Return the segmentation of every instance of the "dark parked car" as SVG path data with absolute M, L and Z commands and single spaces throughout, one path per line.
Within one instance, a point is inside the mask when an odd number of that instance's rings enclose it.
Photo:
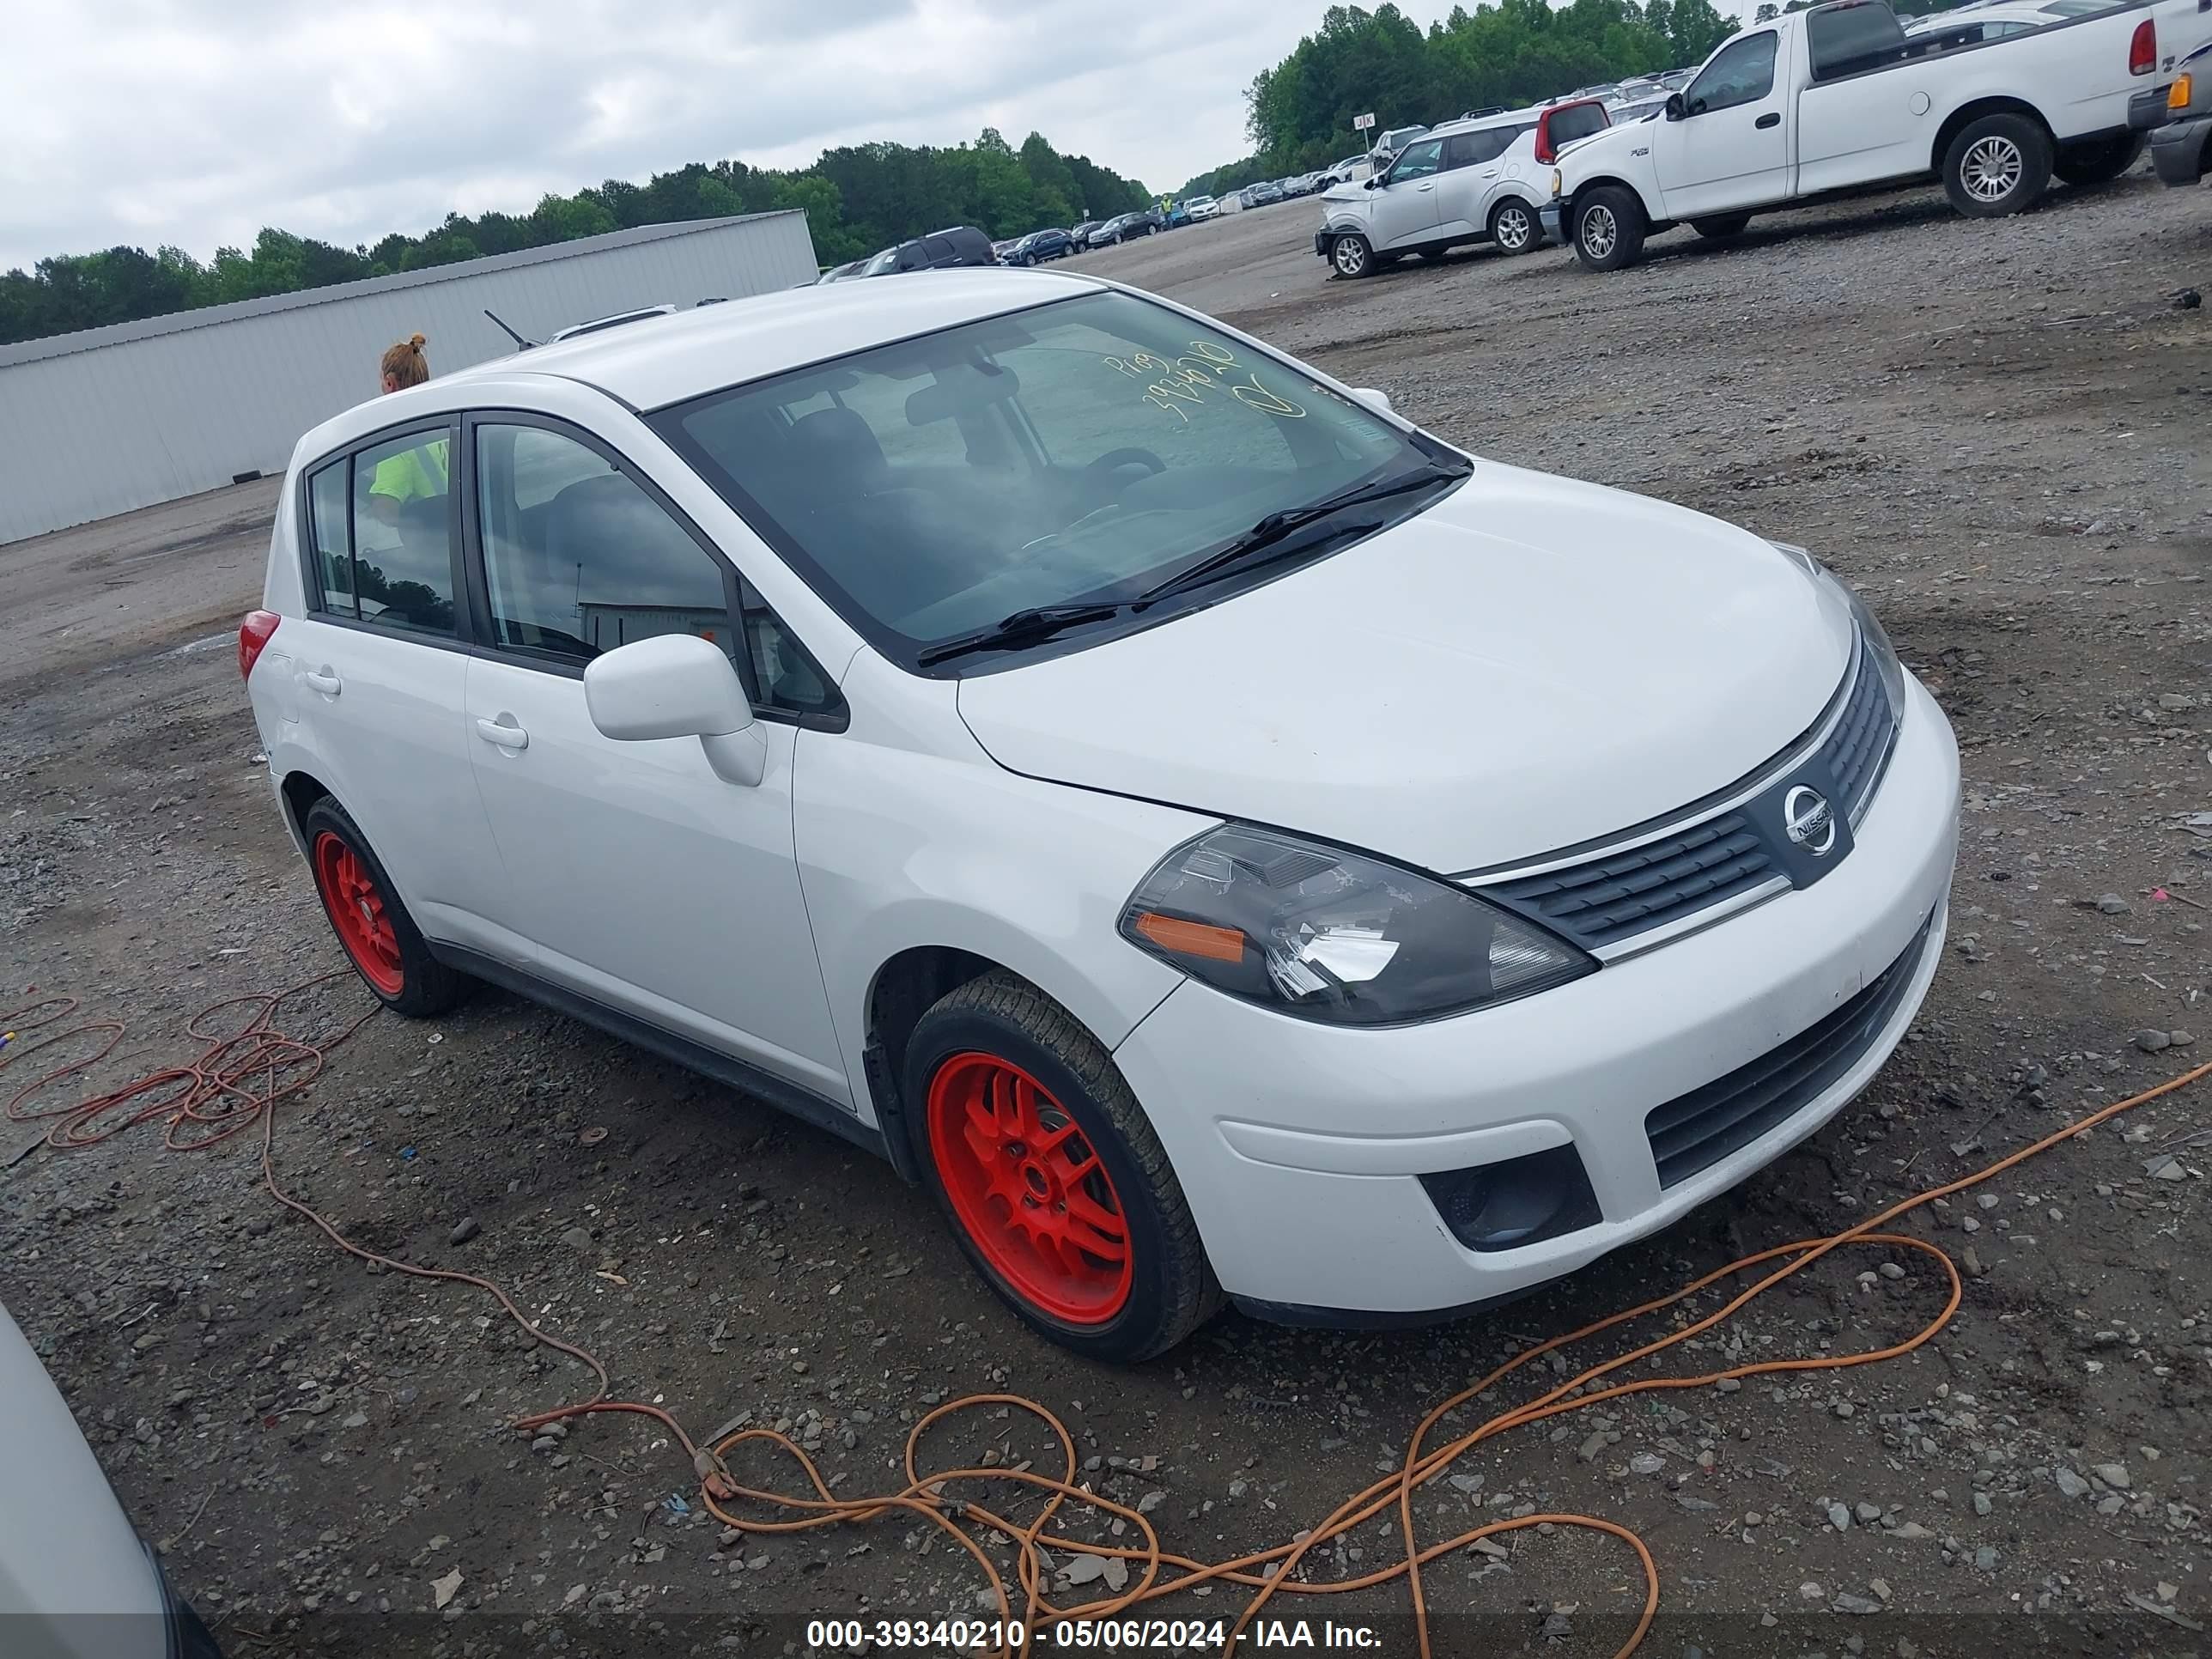
M 1069 231 L 1056 228 L 1048 228 L 1033 233 L 1019 240 L 1003 260 L 1006 264 L 1028 266 L 1067 257 L 1077 252 L 1077 243 Z
M 1273 181 L 1264 181 L 1246 186 L 1239 194 L 1246 209 L 1275 204 L 1284 200 L 1283 192 Z
M 1069 234 L 1076 251 L 1079 252 L 1089 246 L 1089 239 L 1091 233 L 1098 228 L 1103 222 L 1096 221 L 1085 221 L 1072 228 Z
M 989 236 L 974 227 L 957 227 L 931 233 L 883 251 L 868 260 L 859 276 L 873 276 L 928 269 L 997 265 Z
M 1088 245 L 1094 247 L 1113 245 L 1139 236 L 1147 236 L 1154 234 L 1160 228 L 1150 212 L 1136 212 L 1120 216 L 1103 222 L 1091 230 L 1088 238 Z

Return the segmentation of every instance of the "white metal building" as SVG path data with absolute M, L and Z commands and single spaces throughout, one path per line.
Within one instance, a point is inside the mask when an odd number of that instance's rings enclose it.
M 513 343 L 483 314 L 488 307 L 528 337 L 543 341 L 558 328 L 642 306 L 743 297 L 811 281 L 818 270 L 804 212 L 793 210 L 633 228 L 514 253 L 122 324 L 0 348 L 0 544 L 283 471 L 300 434 L 378 392 L 377 363 L 387 346 L 422 332 L 434 376 L 513 352 Z

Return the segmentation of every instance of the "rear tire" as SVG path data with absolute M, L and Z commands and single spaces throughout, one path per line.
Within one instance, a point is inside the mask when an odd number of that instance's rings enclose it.
M 921 1018 L 909 1043 L 902 1079 L 939 1206 L 971 1263 L 1024 1322 L 1064 1348 L 1105 1363 L 1133 1364 L 1176 1347 L 1224 1304 L 1176 1176 L 1150 1122 L 1105 1049 L 1066 1011 L 1032 985 L 1001 969 L 951 991 Z
M 1377 263 L 1371 246 L 1364 235 L 1350 233 L 1337 236 L 1332 242 L 1330 254 L 1332 266 L 1339 276 L 1355 281 L 1372 275 Z
M 444 1014 L 465 1000 L 474 982 L 433 956 L 380 861 L 349 816 L 327 796 L 313 806 L 301 827 L 317 890 L 341 945 L 362 981 L 386 1007 L 405 1017 L 422 1018 Z
M 1946 193 L 1954 209 L 1963 216 L 1981 217 L 2002 216 L 2019 212 L 2032 205 L 2048 184 L 2053 166 L 2052 144 L 2041 125 L 2021 115 L 2001 113 L 1983 117 L 1967 125 L 1952 139 L 1941 168 Z
M 1725 240 L 1740 234 L 1748 224 L 1752 216 L 1747 212 L 1710 216 L 1691 220 L 1691 227 L 1698 236 L 1710 240 Z
M 1531 252 L 1542 244 L 1543 235 L 1540 222 L 1534 210 L 1516 198 L 1498 204 L 1490 216 L 1488 228 L 1492 242 L 1507 256 L 1517 256 Z
M 1607 185 L 1592 191 L 1575 204 L 1572 234 L 1574 249 L 1583 268 L 1595 272 L 1610 272 L 1634 263 L 1640 258 L 1649 222 L 1640 201 L 1626 188 Z
M 2108 183 L 2127 171 L 2142 156 L 2148 140 L 2148 133 L 2129 133 L 2067 146 L 2058 151 L 2053 161 L 2053 173 L 2064 182 L 2075 187 Z

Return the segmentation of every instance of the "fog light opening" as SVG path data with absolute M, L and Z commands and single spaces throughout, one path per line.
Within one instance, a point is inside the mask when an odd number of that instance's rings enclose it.
M 1449 1231 L 1466 1248 L 1480 1252 L 1501 1251 L 1541 1242 L 1598 1223 L 1602 1218 L 1579 1154 L 1571 1143 L 1511 1159 L 1459 1170 L 1423 1175 L 1419 1178 Z

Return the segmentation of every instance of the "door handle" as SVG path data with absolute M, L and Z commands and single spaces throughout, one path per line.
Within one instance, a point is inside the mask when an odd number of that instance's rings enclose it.
M 1480 176 L 1486 179 L 1496 178 L 1498 174 L 1498 168 L 1491 168 L 1483 172 Z
M 1779 125 L 1781 118 L 1778 112 L 1770 112 L 1758 117 L 1754 124 L 1755 127 L 1762 130 L 1772 128 Z
M 475 722 L 479 737 L 511 752 L 527 748 L 529 738 L 526 730 L 512 721 L 512 716 L 498 720 L 480 718 Z
M 1433 182 L 1421 184 L 1416 187 L 1419 192 L 1425 192 L 1431 191 L 1435 187 Z
M 314 690 L 330 696 L 337 696 L 342 690 L 343 681 L 334 672 L 326 667 L 321 671 L 311 670 L 304 671 L 302 677 L 306 684 Z

